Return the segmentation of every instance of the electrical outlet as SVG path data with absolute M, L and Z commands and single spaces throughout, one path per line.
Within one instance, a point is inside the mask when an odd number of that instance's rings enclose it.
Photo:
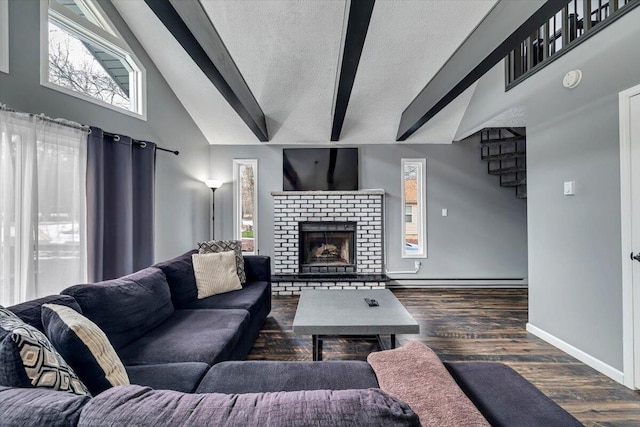
M 415 269 L 418 270 L 420 269 L 421 265 L 421 261 L 415 261 L 414 266 Z

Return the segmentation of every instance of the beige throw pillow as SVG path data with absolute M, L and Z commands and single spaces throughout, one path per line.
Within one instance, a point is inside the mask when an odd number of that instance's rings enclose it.
M 127 372 L 119 357 L 104 332 L 93 322 L 70 307 L 54 304 L 42 304 L 42 319 L 45 330 L 54 346 L 73 368 L 92 394 L 96 395 L 111 387 L 130 384 Z
M 226 252 L 199 254 L 193 254 L 192 257 L 194 271 L 198 293 L 197 298 L 202 299 L 214 295 L 242 289 L 236 266 L 236 256 L 234 251 L 224 251 Z

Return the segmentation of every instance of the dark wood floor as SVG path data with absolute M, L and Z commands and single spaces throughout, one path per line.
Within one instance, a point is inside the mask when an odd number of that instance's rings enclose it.
M 501 361 L 512 367 L 587 426 L 640 426 L 640 393 L 628 389 L 536 337 L 526 332 L 527 310 L 527 290 L 503 289 L 463 290 L 441 289 L 423 290 L 394 290 L 395 294 L 420 324 L 421 335 L 398 335 L 398 346 L 410 340 L 420 340 L 437 352 L 441 359 L 449 361 L 472 360 Z M 249 357 L 254 360 L 311 360 L 311 337 L 293 335 L 292 327 L 298 296 L 274 296 L 272 311 Z M 323 355 L 325 360 L 338 359 L 365 359 L 370 352 L 378 350 L 377 345 L 368 341 L 327 340 L 324 344 Z

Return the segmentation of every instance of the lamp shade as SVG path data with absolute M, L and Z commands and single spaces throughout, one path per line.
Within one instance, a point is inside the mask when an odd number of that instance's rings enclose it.
M 222 186 L 223 182 L 219 180 L 215 180 L 210 179 L 206 180 L 204 182 L 208 188 L 215 189 L 216 189 Z

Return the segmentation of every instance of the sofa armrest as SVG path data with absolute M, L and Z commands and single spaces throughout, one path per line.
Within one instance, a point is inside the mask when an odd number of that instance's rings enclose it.
M 247 282 L 260 281 L 267 282 L 271 282 L 271 264 L 270 257 L 257 255 L 244 255 L 245 266 L 245 270 L 247 278 Z
M 90 400 L 90 396 L 81 396 L 66 392 L 49 390 L 42 388 L 10 388 L 0 386 L 0 425 L 5 426 L 76 426 L 82 409 Z
M 510 367 L 501 363 L 491 362 L 445 362 L 446 367 L 456 382 L 492 426 L 511 426 L 542 427 L 551 426 L 578 427 L 583 425 L 571 415 Z
M 352 426 L 385 427 L 420 427 L 419 419 L 407 404 L 387 395 L 378 389 L 342 390 L 323 390 L 246 394 L 188 394 L 166 390 L 155 390 L 145 387 L 131 385 L 113 387 L 92 399 L 83 409 L 78 426 L 125 426 L 134 424 L 138 427 L 209 426 L 303 426 L 348 427 Z

